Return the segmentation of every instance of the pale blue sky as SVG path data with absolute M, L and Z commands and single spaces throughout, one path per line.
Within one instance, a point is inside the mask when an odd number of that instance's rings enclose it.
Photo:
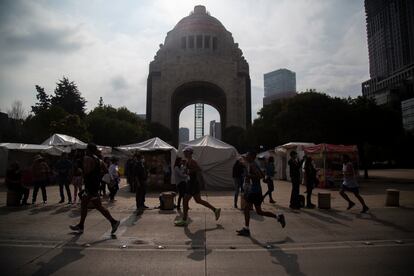
M 6 111 L 14 100 L 21 100 L 27 111 L 35 101 L 35 84 L 42 86 L 51 94 L 54 90 L 56 81 L 64 75 L 75 82 L 88 102 L 89 110 L 97 104 L 100 95 L 106 103 L 116 107 L 125 106 L 136 113 L 145 113 L 146 95 L 146 81 L 149 64 L 166 35 L 182 17 L 187 16 L 196 4 L 201 4 L 229 30 L 240 47 L 249 63 L 252 82 L 252 103 L 253 119 L 262 105 L 263 89 L 263 74 L 279 68 L 287 68 L 297 73 L 297 87 L 300 92 L 310 87 L 339 97 L 356 96 L 361 94 L 360 83 L 368 79 L 368 58 L 363 0 L 225 0 L 172 1 L 164 0 L 107 1 L 99 0 L 47 1 L 43 0 L 23 1 L 0 0 L 0 110 Z M 193 121 L 183 119 L 182 124 L 192 127 Z M 208 117 L 215 118 L 214 112 L 209 111 Z

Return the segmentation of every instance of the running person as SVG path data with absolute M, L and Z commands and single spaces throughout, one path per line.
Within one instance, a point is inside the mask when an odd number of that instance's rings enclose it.
M 200 204 L 208 208 L 213 211 L 215 215 L 215 219 L 218 220 L 221 212 L 221 208 L 216 208 L 208 202 L 201 199 L 200 190 L 199 184 L 197 179 L 197 175 L 201 170 L 196 161 L 192 159 L 193 149 L 190 147 L 188 147 L 183 150 L 184 155 L 187 159 L 187 166 L 189 178 L 186 189 L 185 195 L 183 199 L 183 216 L 181 220 L 174 221 L 176 226 L 185 226 L 189 224 L 187 220 L 188 216 L 189 204 L 189 200 L 193 197 L 196 203 Z
M 81 193 L 81 215 L 80 222 L 76 225 L 70 225 L 70 230 L 76 231 L 80 234 L 83 233 L 84 227 L 84 223 L 87 215 L 88 209 L 88 203 L 92 202 L 97 210 L 111 223 L 112 229 L 111 234 L 115 233 L 120 224 L 120 221 L 114 219 L 106 208 L 102 206 L 101 200 L 99 194 L 101 175 L 101 166 L 104 166 L 104 163 L 96 156 L 97 148 L 95 144 L 88 144 L 87 149 L 85 155 L 83 159 L 83 165 L 84 181 L 85 189 Z
M 258 165 L 255 161 L 256 157 L 256 153 L 251 151 L 247 155 L 247 173 L 245 181 L 245 185 L 244 189 L 246 194 L 244 194 L 246 203 L 244 209 L 245 225 L 242 229 L 237 231 L 238 235 L 243 236 L 250 236 L 249 221 L 250 223 L 250 210 L 253 204 L 255 207 L 257 215 L 275 218 L 281 225 L 283 229 L 286 224 L 284 215 L 280 214 L 278 215 L 267 211 L 263 211 L 261 207 L 262 201 L 262 192 L 261 188 L 260 179 L 263 178 L 263 173 L 260 169 Z
M 359 192 L 359 187 L 355 177 L 355 173 L 354 170 L 353 165 L 349 156 L 345 154 L 344 154 L 342 158 L 343 160 L 343 172 L 344 178 L 343 183 L 341 187 L 340 194 L 348 203 L 348 207 L 347 210 L 351 209 L 355 204 L 353 201 L 351 201 L 345 192 L 346 191 L 352 192 L 362 205 L 363 209 L 362 209 L 361 213 L 366 213 L 369 209 L 364 200 L 361 196 Z

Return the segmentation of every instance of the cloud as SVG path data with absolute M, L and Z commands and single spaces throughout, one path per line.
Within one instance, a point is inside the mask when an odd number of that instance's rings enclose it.
M 129 86 L 127 82 L 124 77 L 120 76 L 115 76 L 117 77 L 112 78 L 110 82 L 113 89 L 116 90 L 120 90 L 127 89 Z
M 278 0 L 239 1 L 199 0 L 170 1 L 166 0 L 143 1 L 125 0 L 115 4 L 100 0 L 90 1 L 13 1 L 1 0 L 0 5 L 0 109 L 5 110 L 16 100 L 21 100 L 26 107 L 35 103 L 35 84 L 41 85 L 48 91 L 53 91 L 58 80 L 64 75 L 77 84 L 82 94 L 87 100 L 89 109 L 95 107 L 101 95 L 107 104 L 126 107 L 137 113 L 145 113 L 146 101 L 146 81 L 149 66 L 160 44 L 164 42 L 166 35 L 182 17 L 187 16 L 196 4 L 204 4 L 209 12 L 220 21 L 233 35 L 235 41 L 240 47 L 249 64 L 252 84 L 252 118 L 262 106 L 263 90 L 263 74 L 279 68 L 287 68 L 297 73 L 297 87 L 300 92 L 312 87 L 336 96 L 360 96 L 360 83 L 368 78 L 368 59 L 363 0 L 346 1 L 340 0 Z

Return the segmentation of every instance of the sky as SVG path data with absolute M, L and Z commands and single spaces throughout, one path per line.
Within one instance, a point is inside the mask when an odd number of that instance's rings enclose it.
M 31 1 L 9 0 L 0 0 L 0 110 L 6 113 L 14 101 L 21 101 L 27 113 L 36 100 L 35 85 L 40 85 L 51 95 L 57 83 L 64 75 L 76 83 L 80 91 L 87 101 L 87 110 L 94 109 L 101 95 L 105 103 L 117 107 L 124 106 L 140 115 L 146 112 L 146 81 L 150 63 L 166 35 L 180 19 L 188 15 L 196 5 L 201 4 L 231 32 L 249 64 L 252 87 L 252 118 L 257 117 L 257 111 L 262 107 L 263 89 L 263 74 L 281 68 L 287 68 L 296 72 L 297 90 L 302 91 L 312 88 L 334 96 L 344 97 L 361 95 L 361 82 L 369 79 L 368 68 L 368 55 L 363 0 L 182 0 L 178 1 L 164 0 L 87 0 L 58 1 L 36 0 Z M 180 126 L 193 128 L 193 108 L 187 107 L 180 116 Z M 220 120 L 215 108 L 206 108 L 206 125 L 211 119 Z

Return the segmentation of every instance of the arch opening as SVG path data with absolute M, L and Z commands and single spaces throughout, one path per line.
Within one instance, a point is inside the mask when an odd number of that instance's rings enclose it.
M 216 110 L 218 113 L 221 126 L 221 132 L 222 134 L 225 127 L 226 117 L 226 108 L 227 100 L 224 91 L 216 85 L 206 82 L 191 82 L 180 86 L 173 93 L 171 101 L 171 128 L 173 135 L 173 144 L 178 147 L 179 139 L 180 115 L 184 109 L 197 103 L 204 103 L 209 110 Z M 195 138 L 190 136 L 190 140 Z M 206 132 L 203 134 L 207 134 L 210 132 Z M 192 116 L 194 118 L 194 112 Z

